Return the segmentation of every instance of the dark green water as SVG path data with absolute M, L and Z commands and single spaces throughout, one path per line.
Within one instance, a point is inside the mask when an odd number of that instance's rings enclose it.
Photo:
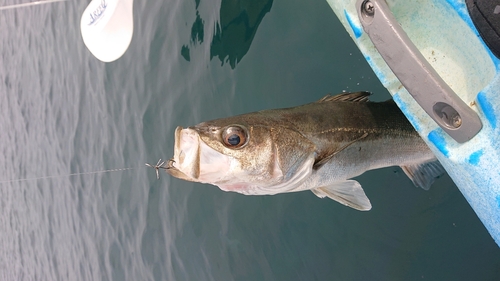
M 370 212 L 358 212 L 327 199 L 319 199 L 310 192 L 269 196 L 247 196 L 224 192 L 213 186 L 180 181 L 162 173 L 159 181 L 145 164 L 172 157 L 174 127 L 193 125 L 206 120 L 264 109 L 294 106 L 317 100 L 329 93 L 363 90 L 374 92 L 373 101 L 391 98 L 377 79 L 325 1 L 276 0 L 248 1 L 173 0 L 169 1 L 135 1 L 134 6 L 134 37 L 130 48 L 120 60 L 107 64 L 99 62 L 85 49 L 79 33 L 80 16 L 88 3 L 68 2 L 2 12 L 0 83 L 2 170 L 3 180 L 39 177 L 126 167 L 134 168 L 127 171 L 3 183 L 0 187 L 0 227 L 0 278 L 7 280 L 500 280 L 500 250 L 448 176 L 441 177 L 429 191 L 417 190 L 398 167 L 368 172 L 358 178 L 373 206 Z

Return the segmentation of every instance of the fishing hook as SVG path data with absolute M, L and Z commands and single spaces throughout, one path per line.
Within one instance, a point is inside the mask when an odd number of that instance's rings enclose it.
M 170 168 L 168 167 L 163 166 L 165 163 L 165 161 L 162 161 L 160 158 L 156 165 L 152 165 L 148 163 L 145 163 L 146 166 L 153 168 L 156 170 L 156 176 L 158 180 L 159 178 L 159 169 L 163 169 L 166 170 Z M 171 159 L 169 162 L 172 161 Z

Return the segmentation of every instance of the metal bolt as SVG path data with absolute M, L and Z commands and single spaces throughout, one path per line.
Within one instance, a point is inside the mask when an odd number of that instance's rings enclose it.
M 459 128 L 461 126 L 462 122 L 461 116 L 457 114 L 458 115 L 453 116 L 452 120 L 452 124 L 455 128 Z
M 374 12 L 375 8 L 373 3 L 369 0 L 368 0 L 363 3 L 363 9 L 365 13 L 365 14 L 370 15 L 370 16 L 374 14 Z

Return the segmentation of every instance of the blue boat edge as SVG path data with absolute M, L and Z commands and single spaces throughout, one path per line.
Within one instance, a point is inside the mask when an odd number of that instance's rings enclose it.
M 465 0 L 420 0 L 410 1 L 390 0 L 386 1 L 392 12 L 405 31 L 427 60 L 445 81 L 465 103 L 477 113 L 481 120 L 483 127 L 477 135 L 465 143 L 458 143 L 444 132 L 423 110 L 415 101 L 395 76 L 377 51 L 361 25 L 356 8 L 356 0 L 326 0 L 329 4 L 368 62 L 381 82 L 388 90 L 397 104 L 437 157 L 480 219 L 496 243 L 500 246 L 500 168 L 500 133 L 497 125 L 500 112 L 500 101 L 497 97 L 500 93 L 500 61 L 491 51 L 480 37 L 468 13 Z

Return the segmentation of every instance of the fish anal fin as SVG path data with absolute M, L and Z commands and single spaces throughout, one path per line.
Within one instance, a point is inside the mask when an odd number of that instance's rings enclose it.
M 348 181 L 336 182 L 327 186 L 315 188 L 311 190 L 317 197 L 323 198 L 327 197 L 342 204 L 360 211 L 367 211 L 372 208 L 371 204 L 361 186 L 357 181 L 353 180 L 346 180 Z
M 369 92 L 361 91 L 363 92 L 344 93 L 332 96 L 333 95 L 327 95 L 318 101 L 318 103 L 325 102 L 332 102 L 336 101 L 337 102 L 341 101 L 354 102 L 368 102 L 369 100 L 369 96 L 372 94 Z
M 437 178 L 443 175 L 445 171 L 439 161 L 435 160 L 435 161 L 413 164 L 414 165 L 401 166 L 402 169 L 407 176 L 411 179 L 415 186 L 420 187 L 425 190 L 429 190 L 430 187 Z

